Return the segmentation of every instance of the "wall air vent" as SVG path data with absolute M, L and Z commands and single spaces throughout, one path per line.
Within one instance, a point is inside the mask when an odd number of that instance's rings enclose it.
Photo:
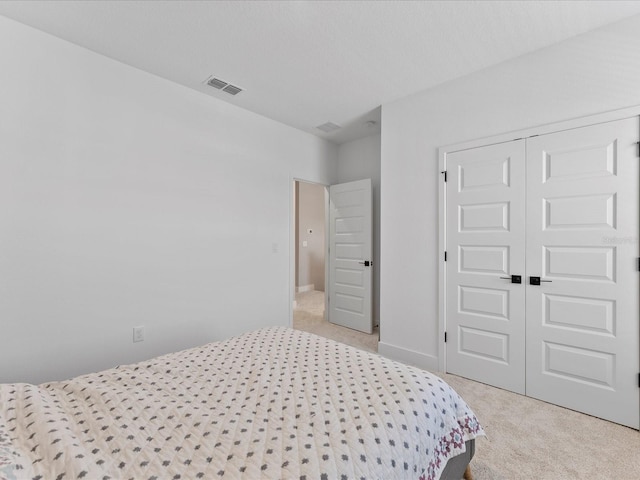
M 330 133 L 341 128 L 340 126 L 334 123 L 330 122 L 327 122 L 323 124 L 316 127 L 318 129 L 326 133 Z
M 243 91 L 243 89 L 237 86 L 231 84 L 225 81 L 213 76 L 211 76 L 204 82 L 208 85 L 212 87 L 234 96 Z

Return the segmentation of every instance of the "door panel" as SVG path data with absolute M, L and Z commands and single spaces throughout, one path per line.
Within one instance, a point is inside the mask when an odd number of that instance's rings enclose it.
M 496 203 L 469 205 L 459 205 L 459 232 L 509 232 L 509 202 L 498 202 Z
M 447 333 L 447 371 L 524 394 L 525 349 L 524 326 L 524 284 L 511 284 L 510 279 L 501 278 L 524 274 L 524 177 L 524 140 L 516 141 L 448 154 L 446 159 L 447 179 L 447 212 L 446 216 L 448 253 L 446 273 L 447 293 L 446 313 Z
M 640 390 L 637 383 L 640 363 L 639 301 L 639 274 L 637 270 L 639 219 L 639 178 L 637 148 L 639 121 L 635 118 L 535 137 L 527 140 L 527 276 L 540 276 L 544 282 L 537 286 L 527 284 L 527 367 L 527 395 L 636 428 L 640 426 Z
M 505 290 L 459 286 L 459 307 L 458 311 L 464 313 L 488 316 L 501 319 L 508 319 L 508 306 L 509 292 Z
M 329 190 L 330 203 L 329 260 L 330 279 L 329 284 L 329 322 L 369 333 L 373 332 L 372 309 L 372 264 L 365 266 L 365 261 L 372 262 L 372 201 L 371 180 L 367 179 L 338 185 L 332 185 Z
M 459 349 L 462 354 L 466 354 L 474 357 L 496 362 L 501 363 L 507 366 L 509 361 L 508 355 L 509 339 L 507 335 L 496 332 L 492 332 L 465 327 L 460 327 L 459 332 Z
M 544 325 L 572 328 L 577 330 L 598 333 L 611 336 L 615 336 L 615 323 L 614 319 L 615 301 L 598 298 L 589 298 L 563 295 L 547 294 L 544 296 L 545 302 L 542 321 Z
M 458 249 L 459 255 L 460 270 L 462 273 L 495 275 L 497 274 L 506 275 L 509 270 L 509 261 L 510 259 L 508 246 L 486 246 L 460 245 Z
M 615 228 L 616 210 L 616 194 L 597 195 L 593 194 L 573 197 L 547 198 L 543 200 L 544 229 L 583 230 L 593 228 Z
M 542 249 L 542 261 L 547 278 L 563 278 L 576 280 L 588 280 L 610 282 L 615 282 L 615 247 L 549 246 L 545 245 Z

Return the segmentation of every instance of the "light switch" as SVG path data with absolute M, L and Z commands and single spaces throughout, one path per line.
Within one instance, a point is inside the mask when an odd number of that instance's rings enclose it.
M 305 247 L 309 246 L 308 245 L 308 243 L 306 240 L 302 242 L 302 246 Z
M 140 326 L 136 327 L 133 327 L 133 342 L 140 342 L 144 341 L 144 326 Z

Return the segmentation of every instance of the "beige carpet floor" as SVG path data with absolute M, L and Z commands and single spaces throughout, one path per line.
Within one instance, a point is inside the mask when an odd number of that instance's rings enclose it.
M 593 417 L 452 375 L 438 374 L 462 396 L 475 412 L 487 435 L 476 442 L 476 454 L 471 464 L 475 480 L 509 480 L 516 479 L 561 480 L 585 479 L 594 480 L 640 480 L 640 432 Z
M 640 480 L 640 432 L 622 426 L 453 375 L 437 373 L 464 398 L 477 415 L 487 434 L 476 442 L 476 454 L 471 464 L 474 480 Z M 367 335 L 323 321 L 324 299 L 322 292 L 306 292 L 296 295 L 298 308 L 294 310 L 294 327 L 343 342 L 365 350 L 377 352 L 378 334 Z
M 318 291 L 310 291 L 296 294 L 296 301 L 297 305 L 293 313 L 293 328 L 305 331 L 348 344 L 366 351 L 377 352 L 378 340 L 379 337 L 377 327 L 372 334 L 367 334 L 355 330 L 330 323 L 324 319 L 324 292 Z

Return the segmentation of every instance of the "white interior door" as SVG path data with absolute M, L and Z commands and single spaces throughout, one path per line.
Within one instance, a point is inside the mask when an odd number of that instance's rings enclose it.
M 329 310 L 328 320 L 333 323 L 368 333 L 373 333 L 372 309 L 372 192 L 370 179 L 366 179 L 347 183 L 330 186 L 329 191 Z
M 525 202 L 524 141 L 520 140 L 451 153 L 446 156 L 447 181 L 446 186 L 446 236 L 447 242 L 446 287 L 447 371 L 516 392 L 525 393 L 525 283 L 512 283 L 511 275 L 519 275 L 524 280 L 525 242 Z
M 636 428 L 640 428 L 640 389 L 638 383 L 640 360 L 638 242 L 639 228 L 639 178 L 638 137 L 640 126 L 637 118 L 633 118 L 535 137 L 527 140 L 527 361 L 527 395 Z M 531 276 L 541 277 L 541 285 L 529 285 Z

